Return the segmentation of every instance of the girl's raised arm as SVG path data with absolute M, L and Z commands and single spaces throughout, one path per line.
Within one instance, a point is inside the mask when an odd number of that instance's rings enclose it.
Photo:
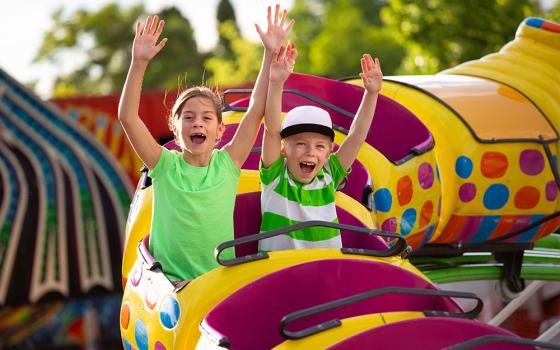
M 225 146 L 232 159 L 238 168 L 242 166 L 249 154 L 255 141 L 264 112 L 267 96 L 267 91 L 269 83 L 270 66 L 274 53 L 278 51 L 285 41 L 294 24 L 294 19 L 287 24 L 286 23 L 287 10 L 283 10 L 280 16 L 280 6 L 276 4 L 274 16 L 271 15 L 272 9 L 268 5 L 267 14 L 267 31 L 265 32 L 255 23 L 255 27 L 260 37 L 264 47 L 264 55 L 260 71 L 255 84 L 248 109 L 239 126 L 231 142 Z
M 157 42 L 163 30 L 165 22 L 158 19 L 158 15 L 153 17 L 148 17 L 143 30 L 140 20 L 136 24 L 136 34 L 133 42 L 132 59 L 119 104 L 118 117 L 129 140 L 137 154 L 149 169 L 153 168 L 161 156 L 161 147 L 155 140 L 138 114 L 141 94 L 142 81 L 149 62 L 165 45 L 167 41 L 166 37 L 158 43 Z

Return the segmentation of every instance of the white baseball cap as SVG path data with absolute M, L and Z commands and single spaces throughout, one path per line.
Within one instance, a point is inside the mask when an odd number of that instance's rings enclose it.
M 299 106 L 294 108 L 287 113 L 281 127 L 281 137 L 285 138 L 292 135 L 305 132 L 313 132 L 322 134 L 328 136 L 332 140 L 334 140 L 334 133 L 331 119 L 329 114 L 326 110 L 313 106 L 308 105 L 306 106 Z

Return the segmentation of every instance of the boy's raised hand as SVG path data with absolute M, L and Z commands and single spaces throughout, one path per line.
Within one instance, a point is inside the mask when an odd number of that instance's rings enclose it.
M 142 28 L 142 23 L 138 20 L 136 26 L 136 32 L 133 44 L 132 56 L 133 60 L 147 62 L 151 60 L 165 45 L 167 41 L 166 37 L 158 43 L 157 42 L 163 30 L 165 24 L 164 20 L 159 20 L 158 15 L 151 17 L 150 15 L 147 19 L 143 31 Z
M 284 83 L 293 71 L 294 64 L 298 54 L 297 50 L 293 44 L 289 43 L 286 47 L 282 46 L 275 53 L 271 64 L 270 71 L 270 81 Z
M 277 51 L 284 43 L 295 22 L 293 19 L 285 26 L 287 10 L 283 10 L 280 19 L 280 6 L 278 3 L 275 7 L 274 19 L 272 19 L 270 5 L 267 9 L 267 31 L 263 32 L 259 25 L 255 23 L 256 29 L 266 50 L 273 52 Z
M 378 58 L 375 58 L 375 62 L 372 58 L 370 54 L 364 54 L 361 59 L 361 63 L 362 71 L 360 74 L 364 87 L 368 92 L 373 93 L 377 93 L 381 90 L 382 80 L 383 76 Z

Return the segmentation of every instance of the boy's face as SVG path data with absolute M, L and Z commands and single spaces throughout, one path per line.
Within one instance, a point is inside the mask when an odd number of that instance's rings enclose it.
M 219 123 L 214 106 L 209 98 L 200 96 L 196 96 L 189 99 L 185 102 L 180 114 L 175 122 L 177 132 L 182 142 L 182 146 L 183 150 L 190 153 L 195 156 L 204 154 L 211 153 L 217 140 L 221 137 L 224 131 L 224 127 L 223 123 Z
M 288 168 L 291 174 L 301 183 L 309 183 L 317 174 L 319 170 L 323 167 L 331 152 L 332 148 L 332 142 L 330 138 L 322 134 L 310 132 L 306 132 L 289 136 L 283 139 L 283 144 L 282 153 L 286 159 Z

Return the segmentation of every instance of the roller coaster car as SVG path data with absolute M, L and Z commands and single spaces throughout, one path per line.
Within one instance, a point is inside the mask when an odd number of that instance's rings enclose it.
M 300 223 L 293 227 L 258 234 L 260 222 L 259 182 L 257 174 L 262 128 L 250 158 L 243 165 L 235 211 L 235 239 L 217 247 L 217 260 L 223 265 L 187 283 L 173 284 L 163 275 L 161 265 L 150 255 L 145 236 L 150 229 L 151 189 L 147 184 L 138 187 L 129 216 L 123 261 L 124 292 L 120 323 L 125 349 L 184 349 L 222 347 L 246 349 L 279 347 L 286 349 L 328 347 L 335 349 L 360 348 L 373 339 L 385 347 L 408 348 L 410 338 L 399 334 L 415 334 L 413 347 L 432 348 L 478 344 L 495 341 L 519 344 L 532 348 L 535 344 L 498 329 L 472 321 L 439 317 L 466 314 L 453 298 L 464 296 L 440 291 L 401 255 L 409 244 L 416 254 L 458 254 L 474 250 L 488 250 L 504 261 L 506 275 L 513 290 L 524 288 L 518 273 L 523 250 L 531 247 L 534 241 L 554 231 L 560 224 L 558 158 L 560 115 L 560 40 L 560 25 L 531 17 L 521 24 L 514 40 L 497 53 L 433 76 L 385 78 L 372 127 L 344 186 L 335 196 L 340 224 L 317 222 Z M 336 145 L 344 140 L 364 91 L 357 81 L 343 82 L 294 73 L 287 82 L 282 107 L 284 113 L 298 105 L 314 105 L 327 109 L 333 118 Z M 269 235 L 283 234 L 299 225 L 339 225 L 344 248 L 258 253 L 256 241 Z M 248 103 L 247 91 L 236 90 L 226 93 L 225 132 L 222 143 L 232 137 Z M 235 249 L 235 260 L 219 259 L 222 249 Z M 429 329 L 445 329 L 445 337 L 430 336 Z

